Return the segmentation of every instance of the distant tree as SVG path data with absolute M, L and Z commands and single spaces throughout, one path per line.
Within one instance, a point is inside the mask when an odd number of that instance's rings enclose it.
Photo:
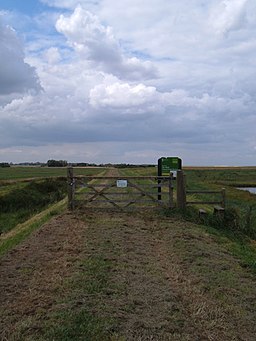
M 66 167 L 68 163 L 67 162 L 66 160 L 48 160 L 47 162 L 47 166 L 50 167 Z
M 6 162 L 2 162 L 1 164 L 0 162 L 0 167 L 4 168 L 9 167 L 10 167 L 10 164 Z

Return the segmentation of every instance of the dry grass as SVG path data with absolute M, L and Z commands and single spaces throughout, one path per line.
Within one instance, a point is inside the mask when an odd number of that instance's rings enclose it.
M 254 341 L 256 332 L 255 323 L 256 314 L 255 277 L 240 266 L 240 262 L 229 253 L 224 245 L 219 244 L 216 237 L 210 235 L 201 227 L 175 218 L 162 216 L 152 211 L 122 213 L 108 210 L 99 212 L 87 209 L 69 214 L 65 213 L 46 224 L 3 258 L 0 265 L 1 317 L 0 328 L 3 340 L 53 340 L 66 341 L 77 340 L 144 341 L 148 340 L 167 341 L 221 340 L 226 341 L 235 340 Z

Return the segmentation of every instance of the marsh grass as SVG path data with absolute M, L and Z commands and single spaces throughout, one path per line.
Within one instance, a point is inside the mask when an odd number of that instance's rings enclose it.
M 256 195 L 248 192 L 237 189 L 237 187 L 256 187 L 256 167 L 243 167 L 210 168 L 204 167 L 206 168 L 185 168 L 184 172 L 186 176 L 186 186 L 187 190 L 204 190 L 221 191 L 224 187 L 226 190 L 226 209 L 224 221 L 215 216 L 212 215 L 213 209 L 213 205 L 194 205 L 190 210 L 189 206 L 187 212 L 184 212 L 185 215 L 194 215 L 198 221 L 198 209 L 201 208 L 205 209 L 208 213 L 205 219 L 207 224 L 220 228 L 224 228 L 242 234 L 254 239 L 256 238 Z M 188 201 L 211 201 L 220 200 L 221 198 L 220 194 L 216 195 L 194 194 L 188 194 L 187 197 Z M 133 174 L 140 175 L 157 175 L 157 169 L 150 167 L 148 168 L 139 168 L 132 170 Z M 175 189 L 175 180 L 174 182 L 174 191 Z M 192 213 L 194 208 L 196 212 Z
M 2 235 L 0 239 L 0 257 L 7 253 L 10 250 L 24 240 L 35 230 L 39 228 L 46 222 L 56 215 L 60 214 L 66 207 L 67 203 L 67 199 L 64 199 L 59 202 L 46 209 L 35 215 L 31 218 L 27 220 L 23 223 L 18 224 L 15 228 L 5 234 Z
M 240 259 L 240 266 L 247 268 L 251 271 L 256 274 L 256 243 L 248 235 L 248 231 L 243 227 L 239 225 L 241 224 L 240 213 L 234 208 L 226 209 L 224 216 L 219 215 L 215 215 L 212 213 L 208 213 L 202 217 L 199 216 L 197 207 L 189 207 L 184 211 L 176 209 L 174 210 L 163 210 L 162 213 L 164 216 L 177 217 L 182 220 L 183 219 L 199 225 L 205 230 L 215 237 L 217 242 L 221 244 L 225 244 L 227 248 L 232 254 Z
M 16 225 L 25 221 L 35 214 L 46 208 L 47 206 L 63 199 L 66 194 L 66 183 L 65 179 L 47 179 L 39 181 L 33 181 L 21 187 L 17 187 L 0 196 L 0 232 L 5 233 L 9 231 L 16 226 Z

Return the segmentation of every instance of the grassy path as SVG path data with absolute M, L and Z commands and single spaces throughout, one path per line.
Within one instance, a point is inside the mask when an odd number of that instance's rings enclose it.
M 165 218 L 160 219 L 149 212 L 145 215 L 104 212 L 97 214 L 91 211 L 63 215 L 55 218 L 21 245 L 9 253 L 2 261 L 0 267 L 1 282 L 0 289 L 2 293 L 0 303 L 2 340 L 248 340 L 255 340 L 255 279 L 248 273 L 219 245 L 198 227 L 187 223 Z
M 256 302 L 255 277 L 240 265 L 239 261 L 230 255 L 225 248 L 199 226 L 162 215 L 153 211 L 125 213 L 87 209 L 70 213 L 65 212 L 52 220 L 34 233 L 26 240 L 2 258 L 0 265 L 0 340 L 48 340 L 67 341 L 72 340 L 105 341 L 188 340 L 235 340 L 254 341 L 256 333 L 255 321 L 256 315 Z

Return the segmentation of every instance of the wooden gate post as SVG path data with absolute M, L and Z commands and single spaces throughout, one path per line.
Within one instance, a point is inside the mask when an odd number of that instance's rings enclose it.
M 68 208 L 69 210 L 73 210 L 74 208 L 74 192 L 73 188 L 74 184 L 73 173 L 73 169 L 72 167 L 68 167 L 67 170 L 67 181 L 68 199 Z
M 185 209 L 186 207 L 186 191 L 185 176 L 182 170 L 178 170 L 177 173 L 177 207 L 180 209 Z

